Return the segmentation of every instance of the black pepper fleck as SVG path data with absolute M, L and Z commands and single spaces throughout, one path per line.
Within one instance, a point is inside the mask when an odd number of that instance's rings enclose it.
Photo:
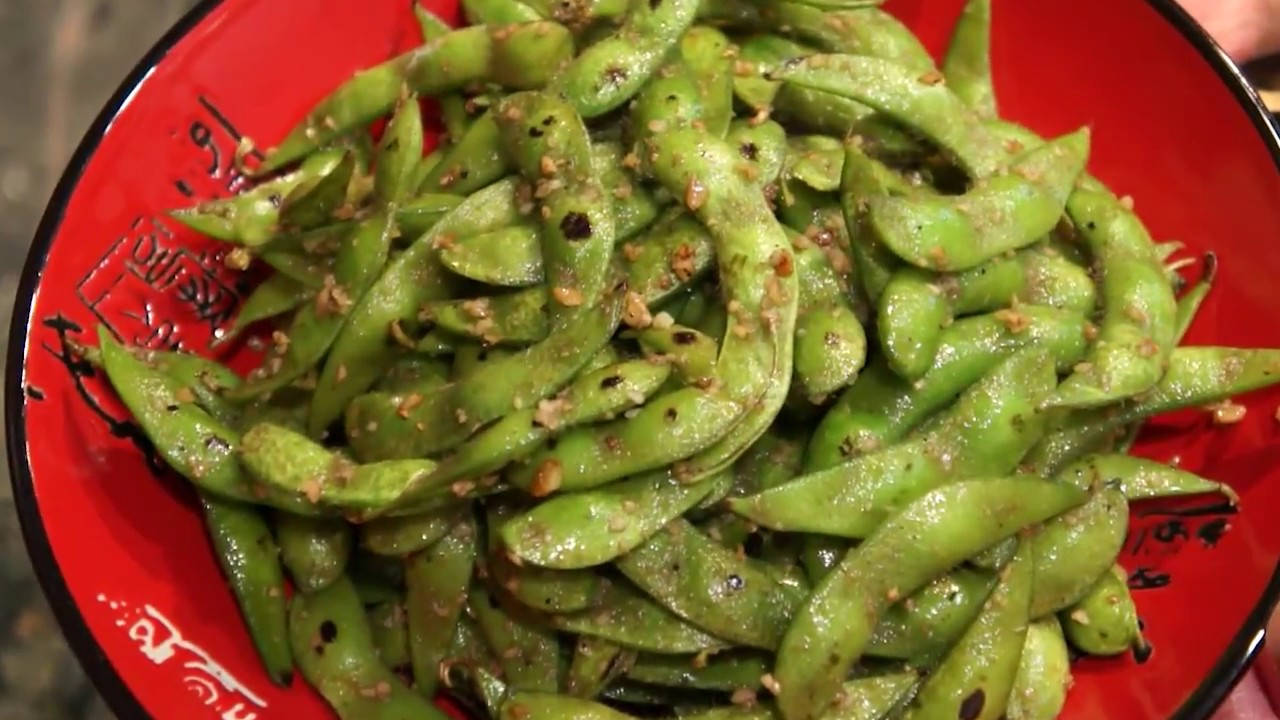
M 566 239 L 573 240 L 584 239 L 590 237 L 592 233 L 592 229 L 589 220 L 585 214 L 578 212 L 570 212 L 564 216 L 560 224 L 560 228 Z
M 985 704 L 985 692 L 979 687 L 963 700 L 959 708 L 958 717 L 959 720 L 974 720 L 979 717 Z

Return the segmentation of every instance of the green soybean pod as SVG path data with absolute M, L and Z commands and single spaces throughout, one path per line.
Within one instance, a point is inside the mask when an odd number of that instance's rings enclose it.
M 565 679 L 565 692 L 571 696 L 587 699 L 595 698 L 616 679 L 628 673 L 635 662 L 637 655 L 636 651 L 626 649 L 606 639 L 580 635 L 575 641 L 573 658 Z
M 766 34 L 757 34 L 738 41 L 739 49 L 740 70 L 735 71 L 733 79 L 734 95 L 744 104 L 757 111 L 772 106 L 780 85 L 777 81 L 766 80 L 760 75 L 761 71 L 791 59 L 813 54 L 815 50 L 778 35 Z
M 1024 542 L 974 622 L 924 683 L 910 705 L 905 717 L 911 720 L 951 720 L 956 717 L 971 720 L 995 720 L 1003 716 L 1019 667 L 1030 619 L 1028 614 L 1034 574 L 1034 558 L 1028 543 Z
M 1008 720 L 1054 720 L 1059 717 L 1072 681 L 1069 652 L 1058 620 L 1052 616 L 1029 623 L 1020 662 L 1006 709 Z
M 656 686 L 732 692 L 740 688 L 759 688 L 760 678 L 770 670 L 770 658 L 767 654 L 750 651 L 727 651 L 707 658 L 697 656 L 641 655 L 627 674 L 628 679 Z
M 969 0 L 955 26 L 942 68 L 948 84 L 958 96 L 977 112 L 986 117 L 997 117 L 997 106 L 991 71 L 991 0 Z
M 1088 157 L 1091 140 L 1087 127 L 1034 148 L 1012 160 L 1009 173 L 987 178 L 960 197 L 919 193 L 902 197 L 872 198 L 869 219 L 882 242 L 896 255 L 916 267 L 941 271 L 957 271 L 971 269 L 1007 251 L 1023 248 L 1042 238 L 1057 225 Z
M 646 185 L 640 181 L 640 177 L 630 168 L 631 162 L 621 145 L 615 142 L 595 141 L 591 147 L 591 160 L 593 171 L 599 178 L 605 190 L 611 197 L 615 222 L 615 243 L 624 242 L 650 227 L 659 216 L 663 206 Z
M 891 606 L 877 624 L 866 650 L 869 655 L 908 661 L 913 667 L 926 668 L 935 666 L 977 617 L 996 584 L 996 574 L 986 571 L 960 568 L 938 578 L 907 598 Z
M 625 262 L 629 288 L 640 295 L 648 306 L 652 307 L 667 300 L 709 272 L 715 265 L 714 246 L 710 235 L 702 224 L 686 213 L 669 211 L 642 234 L 622 245 L 622 256 Z
M 376 653 L 382 664 L 394 671 L 406 670 L 410 668 L 410 656 L 405 606 L 400 600 L 389 600 L 370 607 L 367 612 L 368 621 Z
M 505 524 L 501 531 L 505 546 L 526 562 L 550 568 L 576 569 L 605 563 L 639 546 L 668 522 L 689 510 L 708 494 L 718 480 L 714 476 L 692 484 L 683 483 L 666 471 L 655 471 L 590 490 L 552 497 Z
M 644 141 L 655 134 L 679 127 L 686 127 L 695 122 L 702 122 L 704 114 L 701 93 L 691 72 L 685 64 L 677 62 L 663 67 L 641 91 L 631 106 L 630 121 L 631 133 L 637 143 Z
M 1036 564 L 1036 578 L 1031 607 L 1032 617 L 1037 619 L 1062 609 L 1078 601 L 1113 564 L 1124 542 L 1128 526 L 1128 504 L 1122 492 L 1116 488 L 1105 486 L 1094 492 L 1087 502 L 1045 525 L 1032 541 Z
M 448 716 L 404 686 L 403 682 L 379 660 L 362 602 L 350 580 L 343 578 L 318 593 L 295 596 L 290 607 L 289 620 L 290 639 L 297 666 L 307 682 L 319 692 L 342 720 L 402 720 L 409 717 L 427 720 L 448 720 Z
M 285 335 L 287 343 L 277 348 L 258 370 L 251 374 L 248 382 L 228 393 L 228 398 L 244 400 L 280 389 L 310 371 L 322 360 L 341 332 L 347 321 L 346 309 L 361 298 L 379 276 L 389 256 L 393 236 L 398 233 L 392 215 L 384 210 L 376 213 L 358 223 L 338 251 L 332 275 L 318 292 L 314 303 L 304 304 L 295 315 Z
M 459 89 L 474 82 L 490 80 L 512 88 L 525 89 L 543 86 L 563 61 L 572 55 L 573 39 L 567 28 L 554 22 L 536 21 L 503 27 L 468 27 L 447 33 L 403 54 L 355 74 L 318 103 L 268 155 L 256 173 L 266 174 L 297 160 L 337 137 L 377 118 L 391 109 L 405 86 L 419 94 L 431 96 Z
M 437 328 L 456 335 L 482 341 L 487 345 L 507 345 L 526 346 L 545 338 L 549 330 L 546 314 L 547 294 L 543 287 L 534 287 L 488 296 L 446 301 L 433 301 L 424 305 L 418 317 L 434 323 Z
M 1132 423 L 1163 413 L 1215 403 L 1280 382 L 1280 350 L 1213 347 L 1180 347 L 1172 352 L 1164 376 L 1151 391 L 1118 406 L 1074 411 L 1061 415 L 1043 439 L 1024 459 L 1024 466 L 1043 475 L 1051 474 L 1069 462 L 1089 453 L 1102 451 Z
M 601 593 L 601 579 L 592 569 L 572 570 L 558 570 L 518 564 L 509 557 L 502 546 L 499 531 L 503 523 L 522 509 L 520 503 L 499 499 L 486 506 L 486 526 L 488 530 L 488 552 L 486 558 L 489 577 L 495 586 L 502 588 L 508 596 L 535 612 L 551 612 L 564 613 L 584 610 L 595 604 Z
M 1098 656 L 1118 655 L 1143 643 L 1137 611 L 1128 587 L 1128 575 L 1120 565 L 1113 565 L 1081 599 L 1061 612 L 1061 619 L 1066 635 L 1073 647 L 1087 654 Z
M 841 702 L 833 706 L 822 715 L 822 720 L 884 720 L 894 715 L 918 683 L 918 675 L 914 672 L 902 672 L 861 678 L 845 682 L 840 689 Z M 781 720 L 782 716 L 774 707 L 766 704 L 725 707 L 706 710 L 698 709 L 679 714 L 680 720 Z
M 600 603 L 596 607 L 577 613 L 550 615 L 549 620 L 557 629 L 583 636 L 604 639 L 622 647 L 651 653 L 685 655 L 724 649 L 727 643 L 690 624 L 651 600 L 624 580 L 605 584 Z
M 978 116 L 967 107 L 961 99 L 943 85 L 923 82 L 920 73 L 898 63 L 870 56 L 833 54 L 811 56 L 788 63 L 770 73 L 769 78 L 819 91 L 836 94 L 867 105 L 923 135 L 956 158 L 963 169 L 974 178 L 989 178 L 1008 163 L 1004 150 Z
M 643 545 L 618 559 L 615 564 L 631 581 L 670 610 L 717 636 L 740 644 L 767 649 L 775 648 L 789 619 L 805 597 L 793 587 L 780 582 L 756 559 L 742 558 L 707 537 L 687 521 L 675 520 L 653 536 Z
M 708 132 L 717 137 L 724 137 L 733 118 L 733 78 L 731 70 L 730 41 L 721 30 L 705 25 L 695 25 L 686 31 L 680 41 L 680 56 L 689 70 L 702 99 L 704 110 L 702 119 Z
M 446 535 L 458 520 L 459 511 L 455 508 L 444 508 L 422 514 L 379 518 L 358 526 L 359 546 L 374 554 L 394 557 L 403 557 L 425 549 Z
M 875 234 L 868 217 L 870 199 L 880 196 L 913 192 L 912 186 L 897 172 L 869 155 L 855 142 L 846 143 L 846 156 L 844 164 L 840 197 L 846 225 L 850 238 L 850 249 L 861 285 L 866 296 L 873 304 L 877 302 L 901 261 L 888 250 Z
M 421 109 L 416 95 L 408 94 L 400 99 L 379 143 L 374 172 L 374 195 L 378 202 L 399 204 L 417 191 L 411 182 L 421 160 L 424 140 Z
M 1165 371 L 1177 332 L 1177 304 L 1147 230 L 1137 216 L 1104 187 L 1089 187 L 1073 191 L 1067 205 L 1068 214 L 1087 243 L 1101 273 L 1102 309 L 1098 338 L 1087 359 L 1062 384 L 1048 405 L 1056 407 L 1087 408 L 1105 405 L 1146 392 L 1157 385 Z
M 318 379 L 308 422 L 309 433 L 316 437 L 341 415 L 350 401 L 370 388 L 394 359 L 396 347 L 387 342 L 389 329 L 394 325 L 414 318 L 424 302 L 449 296 L 453 292 L 452 277 L 438 261 L 435 244 L 442 236 L 461 233 L 476 234 L 506 227 L 518 221 L 519 217 L 515 195 L 516 181 L 512 179 L 498 182 L 471 195 L 443 218 L 429 231 L 391 261 L 381 275 L 350 312 L 347 322 L 334 342 Z
M 474 522 L 468 515 L 457 521 L 445 536 L 429 547 L 408 557 L 405 562 L 406 600 L 410 655 L 416 681 L 415 690 L 428 697 L 434 693 L 439 677 L 438 667 L 449 653 L 459 618 L 465 605 L 477 552 L 477 534 Z
M 824 51 L 876 58 L 891 62 L 920 77 L 935 70 L 933 59 L 917 37 L 905 25 L 890 14 L 875 7 L 844 10 L 823 10 L 810 3 L 775 1 L 766 4 L 765 16 L 787 32 L 814 44 Z
M 550 693 L 515 692 L 503 703 L 499 720 L 561 720 L 565 718 L 573 718 L 577 720 L 632 720 L 633 716 L 628 715 L 613 709 L 606 705 L 570 696 Z
M 264 668 L 272 682 L 282 687 L 290 686 L 293 670 L 293 660 L 289 640 L 283 575 L 281 571 L 277 547 L 269 528 L 258 508 L 220 499 L 202 492 L 200 499 L 208 531 L 223 572 L 234 593 L 246 626 Z
M 169 212 L 170 216 L 187 226 L 210 237 L 251 247 L 261 246 L 279 235 L 279 214 L 283 199 L 299 186 L 308 185 L 332 172 L 343 159 L 343 150 L 336 148 L 317 151 L 306 158 L 295 171 L 261 183 L 232 197 L 205 201 L 193 207 Z
M 467 604 L 471 614 L 475 618 L 488 645 L 498 659 L 504 678 L 512 689 L 548 692 L 556 692 L 561 684 L 560 650 L 556 634 L 549 628 L 537 625 L 531 617 L 517 616 L 505 610 L 493 593 L 476 584 L 470 592 Z
M 729 499 L 729 509 L 764 526 L 784 532 L 812 532 L 863 539 L 904 506 L 938 487 L 966 477 L 1001 475 L 1014 471 L 1018 459 L 1042 436 L 1045 420 L 1034 408 L 1051 392 L 1056 376 L 1048 356 L 1041 351 L 1028 349 L 1009 357 L 963 394 L 950 411 L 939 417 L 935 425 L 917 437 L 870 454 L 858 456 L 844 464 L 796 478 L 784 484 L 749 497 Z M 820 506 L 825 512 L 812 511 Z
M 731 124 L 725 139 L 735 148 L 744 161 L 740 171 L 752 182 L 766 188 L 778 179 L 786 159 L 786 131 L 780 124 L 771 120 L 760 123 L 748 120 L 735 119 Z
M 544 280 L 540 244 L 540 232 L 531 225 L 520 224 L 480 234 L 461 237 L 444 244 L 440 249 L 439 257 L 441 264 L 452 272 L 466 278 L 490 285 L 521 288 L 536 285 Z
M 198 406 L 195 394 L 168 374 L 150 367 L 114 339 L 106 326 L 99 326 L 98 335 L 103 368 L 112 386 L 167 464 L 201 490 L 224 499 L 271 506 L 299 514 L 315 515 L 323 512 L 296 494 L 281 492 L 255 485 L 236 460 L 241 439 L 238 433 Z
M 439 162 L 430 169 L 420 181 L 418 191 L 428 193 L 448 193 L 465 196 L 475 192 L 504 177 L 511 169 L 502 153 L 497 123 L 490 112 L 486 112 L 470 124 L 462 135 L 454 138 L 454 142 L 445 151 Z
M 625 22 L 615 33 L 600 40 L 583 51 L 565 68 L 559 72 L 549 89 L 563 96 L 586 118 L 597 117 L 623 104 L 642 88 L 692 23 L 699 5 L 694 0 L 671 0 L 654 6 L 647 2 L 631 2 Z
M 1116 485 L 1129 501 L 1217 493 L 1223 494 L 1233 505 L 1239 500 L 1231 486 L 1209 480 L 1167 464 L 1148 459 L 1118 454 L 1096 454 L 1087 456 L 1063 468 L 1054 476 L 1061 481 L 1069 482 L 1083 489 L 1106 485 Z
M 1083 493 L 1066 485 L 1019 478 L 961 482 L 939 488 L 912 503 L 879 528 L 822 581 L 789 626 L 778 651 L 774 676 L 780 687 L 777 703 L 788 720 L 815 720 L 829 707 L 854 661 L 862 655 L 880 617 L 895 600 L 910 594 L 965 558 L 1022 529 L 1056 515 L 1084 500 Z M 910 551 L 925 543 L 936 551 L 926 554 Z M 987 522 L 974 522 L 975 515 Z
M 315 592 L 328 586 L 344 575 L 351 553 L 353 540 L 351 527 L 341 518 L 316 518 L 299 516 L 284 512 L 277 512 L 274 516 L 274 523 L 283 563 L 288 570 L 295 586 L 302 592 Z
M 285 314 L 295 309 L 311 297 L 314 290 L 286 275 L 277 273 L 272 275 L 257 286 L 239 307 L 234 324 L 216 340 L 219 345 L 237 337 L 249 326 L 257 322 Z
M 1025 347 L 1042 347 L 1050 353 L 1058 369 L 1063 372 L 1082 359 L 1087 349 L 1087 319 L 1073 312 L 1025 305 L 1015 313 L 997 313 L 961 319 L 942 332 L 932 368 L 913 384 L 892 371 L 883 357 L 875 359 L 862 371 L 857 382 L 839 397 L 813 431 L 806 457 L 806 473 L 825 469 L 896 442 L 1018 349 Z

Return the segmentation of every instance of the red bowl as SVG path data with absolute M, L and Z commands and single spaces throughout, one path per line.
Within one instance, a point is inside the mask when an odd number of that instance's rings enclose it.
M 269 145 L 315 100 L 352 72 L 417 43 L 417 28 L 404 0 L 357 3 L 343 0 L 205 1 L 168 33 L 121 86 L 80 146 L 49 204 L 25 267 L 10 337 L 6 408 L 9 455 L 18 508 L 34 565 L 66 635 L 97 686 L 120 717 L 245 718 L 330 717 L 321 699 L 299 679 L 288 689 L 273 687 L 261 671 L 203 532 L 190 489 L 161 468 L 99 374 L 72 358 L 67 343 L 87 339 L 100 321 L 134 344 L 208 352 L 212 332 L 227 325 L 246 287 L 221 261 L 224 247 L 186 231 L 164 217 L 164 210 L 233 191 L 242 183 L 232 159 L 242 132 Z M 1280 347 L 1276 283 L 1280 275 L 1280 145 L 1269 117 L 1232 63 L 1171 0 L 996 1 L 994 55 L 1004 114 L 1048 135 L 1090 124 L 1094 130 L 1093 171 L 1135 202 L 1158 240 L 1180 239 L 1193 251 L 1214 249 L 1223 261 L 1218 284 L 1188 339 L 1193 343 Z M 1240 425 L 1214 428 L 1201 413 L 1167 419 L 1148 432 L 1139 450 L 1231 484 L 1243 498 L 1238 512 L 1211 498 L 1177 505 L 1138 507 L 1123 555 L 1154 652 L 1141 665 L 1132 658 L 1080 662 L 1066 717 L 1203 718 L 1221 701 L 1262 643 L 1266 618 L 1280 595 L 1280 525 L 1269 515 L 1280 503 L 1279 391 L 1249 397 L 1250 414 Z M 963 0 L 894 0 L 888 7 L 914 28 L 935 52 L 943 46 Z M 452 0 L 429 0 L 446 17 L 457 15 Z M 242 367 L 251 359 L 243 348 L 227 360 Z

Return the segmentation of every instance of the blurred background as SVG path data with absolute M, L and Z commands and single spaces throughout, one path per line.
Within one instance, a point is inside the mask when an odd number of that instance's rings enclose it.
M 81 136 L 121 80 L 145 52 L 196 0 L 0 0 L 0 219 L 0 326 L 7 335 L 17 281 L 29 244 L 50 193 Z M 32 574 L 20 534 L 5 466 L 0 477 L 0 720 L 110 720 L 113 716 L 90 686 L 62 638 Z M 1280 71 L 1257 66 L 1251 69 L 1262 85 L 1280 87 Z
M 78 141 L 120 82 L 142 55 L 197 0 L 0 0 L 0 325 L 7 336 L 17 280 L 37 224 L 53 188 Z M 110 720 L 114 717 L 94 692 L 62 638 L 32 574 L 15 515 L 6 464 L 0 484 L 0 720 Z

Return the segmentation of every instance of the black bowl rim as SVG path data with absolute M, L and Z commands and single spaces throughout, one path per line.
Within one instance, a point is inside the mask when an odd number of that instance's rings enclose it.
M 179 41 L 223 1 L 201 0 L 156 42 L 124 80 L 90 127 L 65 169 L 38 226 L 22 272 L 10 327 L 5 384 L 5 409 L 7 451 L 15 502 L 25 543 L 37 577 L 66 638 L 95 687 L 120 720 L 145 720 L 151 717 L 129 689 L 92 634 L 73 599 L 53 553 L 38 506 L 26 450 L 24 377 L 32 305 L 50 249 L 70 200 L 89 161 L 111 125 L 137 87 Z M 1211 715 L 1242 676 L 1264 643 L 1267 620 L 1280 599 L 1280 562 L 1257 603 L 1208 675 L 1175 714 L 1173 720 L 1203 720 Z M 1175 0 L 1147 0 L 1207 61 L 1255 125 L 1280 171 L 1280 136 L 1270 114 L 1237 65 Z

